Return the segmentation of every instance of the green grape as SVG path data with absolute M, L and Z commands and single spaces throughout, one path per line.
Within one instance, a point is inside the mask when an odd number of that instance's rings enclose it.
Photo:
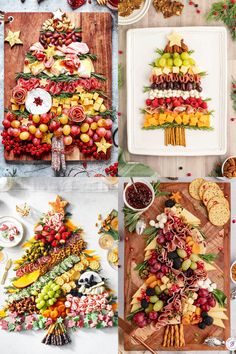
M 190 65 L 190 61 L 188 60 L 184 60 L 183 63 L 184 66 L 189 66 Z
M 173 56 L 174 60 L 176 58 L 180 58 L 180 57 L 179 53 L 174 53 Z
M 189 58 L 190 65 L 194 66 L 196 63 L 194 59 L 193 58 Z
M 51 306 L 53 305 L 55 301 L 53 299 L 49 299 L 48 301 L 48 305 Z
M 60 290 L 60 286 L 58 285 L 54 285 L 52 288 L 53 291 L 57 291 Z
M 46 286 L 47 287 L 49 287 L 55 283 L 51 280 L 50 280 Z
M 183 249 L 177 249 L 177 253 L 180 258 L 185 258 L 187 256 L 187 252 Z
M 178 67 L 180 67 L 182 64 L 182 60 L 178 58 L 174 59 L 174 65 Z
M 55 298 L 59 298 L 60 297 L 60 293 L 56 293 L 55 296 Z
M 146 309 L 145 308 L 145 313 L 148 313 L 146 314 L 150 313 L 153 309 L 153 305 L 151 304 L 150 303 Z
M 181 59 L 184 60 L 190 59 L 189 58 L 189 54 L 187 52 L 183 52 L 182 54 L 181 52 Z
M 185 271 L 188 269 L 189 269 L 189 268 L 191 264 L 192 263 L 190 259 L 186 259 L 188 260 L 183 261 L 182 266 L 182 270 Z
M 171 57 L 170 53 L 164 53 L 162 56 L 162 58 L 169 59 Z
M 48 294 L 50 298 L 53 298 L 55 294 L 55 292 L 53 291 L 49 291 Z
M 190 266 L 190 267 L 192 270 L 196 270 L 197 268 L 197 263 L 193 262 L 192 262 Z
M 159 286 L 156 286 L 155 289 L 156 295 L 160 295 L 162 292 Z
M 194 254 L 191 254 L 190 258 L 192 262 L 196 262 L 200 260 L 199 259 L 198 255 Z
M 150 296 L 150 302 L 152 303 L 156 303 L 158 300 L 158 298 L 155 294 L 154 296 Z
M 155 61 L 155 66 L 157 67 L 161 66 L 159 64 L 159 59 L 158 57 Z
M 38 309 L 42 309 L 45 305 L 45 301 L 42 301 L 40 302 L 36 305 Z
M 166 59 L 165 58 L 161 58 L 159 61 L 159 65 L 162 67 L 165 67 L 166 63 Z
M 160 300 L 158 300 L 154 305 L 153 310 L 157 312 L 161 310 L 163 308 L 164 304 L 164 302 Z
M 167 65 L 168 67 L 172 67 L 173 65 L 173 59 L 169 58 L 168 60 L 167 58 Z
M 49 299 L 49 297 L 46 293 L 46 295 L 44 295 L 44 299 L 47 300 Z

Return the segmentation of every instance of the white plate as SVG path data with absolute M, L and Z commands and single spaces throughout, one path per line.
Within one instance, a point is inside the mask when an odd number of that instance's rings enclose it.
M 13 217 L 6 216 L 4 217 L 0 217 L 0 226 L 4 223 L 8 222 L 13 224 L 16 226 L 19 231 L 19 235 L 16 236 L 14 241 L 10 241 L 3 239 L 5 238 L 0 237 L 0 246 L 5 248 L 10 248 L 14 247 L 20 243 L 23 237 L 24 232 L 22 224 L 15 218 Z
M 222 155 L 226 153 L 227 143 L 227 36 L 226 29 L 222 27 L 189 27 L 173 28 L 154 28 L 129 30 L 127 34 L 127 114 L 128 148 L 130 153 L 143 155 L 166 156 L 189 156 Z M 187 147 L 164 146 L 164 130 L 154 130 L 146 131 L 141 129 L 143 121 L 143 115 L 139 110 L 145 106 L 145 101 L 147 97 L 147 93 L 143 93 L 143 87 L 147 85 L 151 71 L 150 63 L 157 57 L 155 50 L 157 48 L 164 48 L 167 42 L 167 37 L 173 30 L 183 35 L 184 39 L 190 50 L 194 50 L 193 58 L 196 60 L 198 66 L 202 71 L 206 71 L 208 75 L 202 79 L 203 97 L 208 97 L 212 99 L 209 103 L 209 109 L 214 111 L 211 121 L 214 130 L 205 132 L 203 131 L 194 131 L 186 129 L 186 139 Z
M 151 0 L 144 0 L 143 4 L 142 4 L 140 9 L 136 10 L 133 11 L 129 16 L 125 17 L 123 17 L 119 16 L 118 20 L 118 24 L 121 25 L 130 25 L 139 21 L 147 12 L 150 6 L 151 2 Z

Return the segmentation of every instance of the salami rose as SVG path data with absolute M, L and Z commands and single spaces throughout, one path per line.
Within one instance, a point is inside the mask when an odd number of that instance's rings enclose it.
M 71 107 L 68 113 L 70 119 L 74 122 L 82 122 L 86 117 L 83 106 L 80 105 L 78 106 Z
M 25 101 L 27 94 L 27 90 L 19 86 L 17 86 L 13 89 L 12 93 L 12 97 L 18 105 L 19 103 L 20 105 L 25 103 Z

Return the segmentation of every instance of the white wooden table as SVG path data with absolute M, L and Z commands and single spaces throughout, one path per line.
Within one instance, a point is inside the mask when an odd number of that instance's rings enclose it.
M 127 149 L 126 112 L 126 92 L 125 77 L 126 55 L 126 34 L 128 29 L 133 28 L 161 27 L 196 26 L 207 26 L 222 25 L 221 23 L 207 22 L 204 16 L 210 8 L 210 5 L 217 0 L 200 0 L 196 1 L 199 5 L 199 9 L 201 9 L 201 14 L 198 15 L 192 6 L 187 5 L 188 1 L 182 0 L 186 4 L 181 17 L 175 16 L 165 20 L 161 14 L 156 12 L 152 5 L 151 5 L 147 14 L 138 22 L 132 25 L 119 27 L 119 62 L 122 66 L 122 70 L 124 78 L 124 86 L 120 89 L 119 102 L 119 110 L 121 114 L 119 121 L 119 142 L 120 146 L 123 150 L 126 161 L 139 162 L 145 163 L 154 169 L 161 176 L 176 177 L 185 177 L 189 172 L 194 176 L 203 177 L 209 174 L 215 166 L 218 161 L 224 161 L 226 156 L 236 155 L 236 120 L 232 123 L 229 118 L 236 117 L 236 112 L 233 112 L 232 106 L 232 102 L 230 98 L 230 89 L 232 76 L 236 77 L 236 42 L 233 42 L 228 32 L 228 145 L 227 154 L 224 156 L 186 157 L 162 157 L 135 155 L 130 154 Z

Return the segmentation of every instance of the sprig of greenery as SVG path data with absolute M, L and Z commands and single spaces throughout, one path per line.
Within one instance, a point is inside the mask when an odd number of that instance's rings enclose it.
M 191 130 L 198 130 L 211 131 L 215 129 L 212 127 L 204 127 L 192 126 L 180 124 L 174 123 L 167 123 L 157 126 L 153 126 L 153 125 L 149 127 L 142 127 L 142 129 L 147 130 L 163 129 L 176 127 L 183 128 Z
M 140 312 L 141 310 L 142 312 L 142 308 L 141 308 L 139 309 L 138 309 L 130 313 L 126 318 L 128 321 L 131 321 L 136 313 Z
M 124 223 L 126 228 L 128 228 L 128 230 L 131 234 L 132 233 L 135 231 L 137 222 L 139 221 L 141 214 L 141 212 L 137 212 L 125 206 L 123 209 L 124 217 Z
M 26 59 L 30 62 L 28 63 L 33 63 L 37 61 L 37 59 L 31 52 L 27 52 L 26 55 Z
M 149 244 L 156 238 L 158 230 L 156 227 L 152 226 L 149 227 L 148 227 L 144 230 L 143 234 L 146 236 L 148 236 L 146 240 L 146 244 L 148 245 Z
M 214 289 L 213 292 L 212 292 L 216 300 L 222 308 L 223 307 L 227 304 L 227 298 L 223 291 L 222 291 L 219 289 Z
M 169 192 L 164 192 L 160 191 L 159 187 L 160 187 L 161 182 L 159 181 L 155 182 L 153 182 L 151 183 L 154 190 L 155 196 L 156 197 L 168 195 L 171 193 Z
M 97 59 L 97 55 L 90 53 L 86 53 L 88 54 L 80 54 L 79 57 L 81 60 L 87 59 L 88 58 L 94 61 L 98 60 Z
M 101 81 L 105 81 L 108 79 L 101 74 L 93 72 L 91 75 L 92 76 L 96 78 Z
M 19 110 L 14 111 L 9 109 L 5 109 L 4 111 L 6 112 L 10 112 L 15 115 L 20 117 L 27 118 L 28 118 L 28 117 L 30 113 L 29 113 L 26 111 L 23 112 Z
M 217 259 L 218 255 L 216 254 L 208 253 L 210 254 L 200 254 L 199 257 L 205 261 L 207 263 L 211 263 L 215 261 Z
M 143 89 L 144 94 L 145 93 L 150 91 L 152 88 L 149 86 L 144 86 Z
M 154 51 L 161 56 L 164 54 L 164 50 L 159 48 L 158 48 Z

